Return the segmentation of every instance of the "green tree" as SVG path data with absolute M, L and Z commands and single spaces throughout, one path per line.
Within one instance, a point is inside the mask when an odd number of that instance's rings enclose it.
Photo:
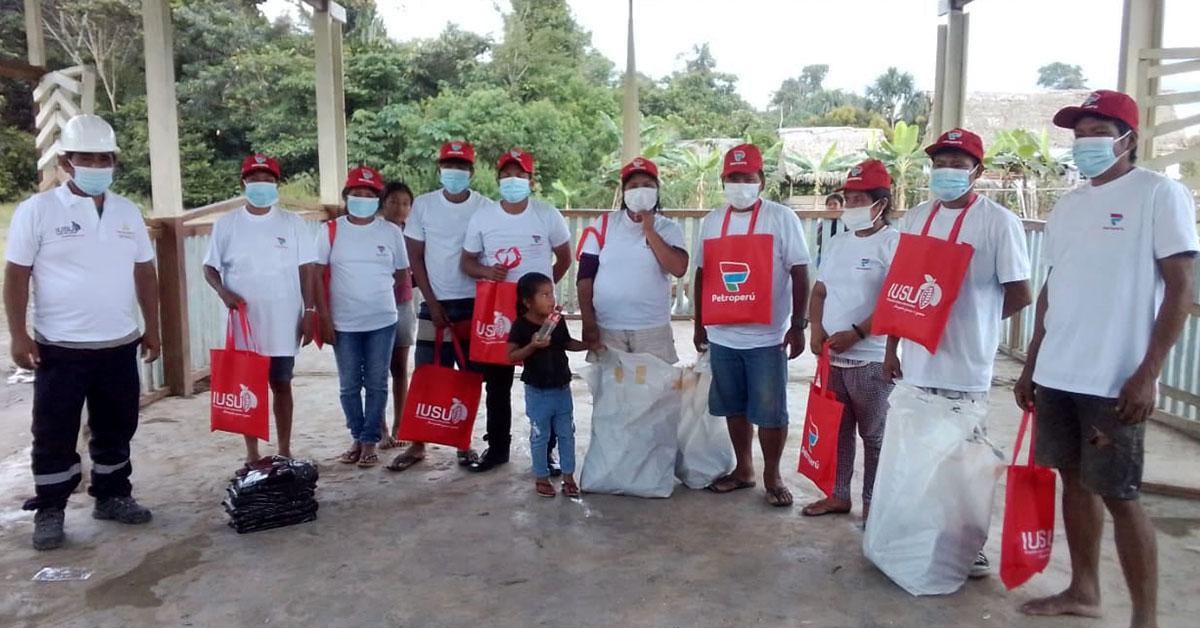
M 684 68 L 663 79 L 657 86 L 642 93 L 640 101 L 643 115 L 662 118 L 679 128 L 684 139 L 698 139 L 720 137 L 740 137 L 770 129 L 761 116 L 737 94 L 737 76 L 716 71 L 716 62 L 707 43 L 693 48 L 691 56 L 685 59 Z
M 904 119 L 906 111 L 910 111 L 913 106 L 913 101 L 919 97 L 913 76 L 909 73 L 900 71 L 894 67 L 889 67 L 886 72 L 878 77 L 866 90 L 867 101 L 870 109 L 879 113 L 885 117 L 891 125 L 895 125 L 897 121 Z
M 1037 84 L 1041 87 L 1054 90 L 1067 90 L 1086 89 L 1086 81 L 1083 75 L 1082 67 L 1078 65 L 1071 65 L 1060 62 L 1053 62 L 1039 68 Z

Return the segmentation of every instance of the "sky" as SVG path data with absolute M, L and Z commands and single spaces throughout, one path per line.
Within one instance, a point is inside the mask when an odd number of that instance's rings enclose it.
M 937 0 L 709 0 L 634 0 L 636 60 L 639 72 L 657 79 L 683 67 L 683 56 L 699 43 L 709 42 L 719 70 L 738 76 L 738 92 L 752 105 L 763 110 L 783 79 L 797 76 L 804 65 L 829 64 L 826 86 L 860 92 L 891 65 L 913 74 L 919 89 L 933 89 L 937 26 L 946 19 L 937 17 Z M 1037 67 L 1056 61 L 1082 66 L 1089 88 L 1115 88 L 1119 52 L 1122 0 L 975 0 L 969 6 L 968 92 L 1036 92 Z M 392 39 L 435 38 L 448 23 L 498 39 L 502 37 L 502 11 L 510 11 L 509 0 L 375 0 Z M 626 62 L 627 0 L 567 0 L 578 23 L 592 34 L 592 45 L 623 71 Z M 1165 46 L 1200 46 L 1193 26 L 1200 23 L 1200 0 L 1167 0 Z M 263 7 L 269 16 L 287 9 L 287 0 L 269 0 Z M 1200 90 L 1200 78 L 1191 78 L 1167 88 Z

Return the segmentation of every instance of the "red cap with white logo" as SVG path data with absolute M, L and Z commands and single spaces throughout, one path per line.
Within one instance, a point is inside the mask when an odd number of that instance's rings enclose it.
M 278 180 L 281 176 L 281 171 L 278 162 L 273 158 L 260 153 L 257 153 L 248 157 L 243 161 L 241 169 L 241 177 L 244 178 L 249 174 L 260 171 L 272 173 Z
M 982 139 L 976 134 L 961 128 L 955 128 L 941 135 L 936 142 L 924 150 L 931 157 L 944 150 L 957 150 L 969 154 L 979 162 L 983 161 L 985 152 Z
M 639 156 L 631 161 L 622 168 L 620 173 L 620 177 L 622 184 L 628 180 L 633 174 L 640 173 L 646 174 L 657 180 L 659 175 L 657 166 L 654 162 L 646 158 Z
M 504 167 L 510 163 L 517 163 L 525 173 L 532 175 L 534 171 L 534 157 L 529 153 L 519 148 L 514 147 L 510 150 L 502 154 L 498 160 L 496 167 L 497 172 L 501 171 Z
M 872 159 L 863 162 L 855 166 L 848 172 L 845 183 L 838 191 L 865 191 L 883 188 L 892 188 L 892 179 L 886 167 L 881 161 Z
M 475 160 L 475 152 L 473 147 L 469 142 L 455 140 L 444 144 L 440 148 L 438 161 L 442 161 L 454 159 L 459 159 L 467 161 L 473 164 Z
M 1136 101 L 1125 93 L 1108 90 L 1098 90 L 1091 93 L 1080 106 L 1069 106 L 1058 111 L 1053 118 L 1053 122 L 1056 126 L 1069 129 L 1073 129 L 1080 118 L 1087 116 L 1099 116 L 1119 120 L 1135 130 L 1139 127 L 1139 113 Z
M 344 188 L 348 190 L 358 187 L 365 187 L 373 190 L 378 193 L 383 191 L 384 185 L 383 178 L 378 171 L 368 166 L 362 165 L 349 171 Z
M 752 144 L 744 144 L 733 147 L 725 154 L 721 177 L 725 177 L 732 173 L 744 173 L 751 174 L 760 172 L 763 168 L 763 159 L 759 148 Z

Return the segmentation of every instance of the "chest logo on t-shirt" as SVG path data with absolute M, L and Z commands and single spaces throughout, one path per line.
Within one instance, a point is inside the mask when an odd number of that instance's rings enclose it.
M 863 270 L 869 269 L 870 265 L 870 258 L 860 258 L 859 262 L 858 269 Z
M 519 248 L 515 247 L 504 248 L 497 250 L 494 255 L 495 262 L 507 268 L 515 268 L 521 264 L 522 258 L 521 252 Z
M 540 244 L 542 240 L 542 236 L 534 234 L 536 235 L 532 235 L 532 240 L 535 245 Z
M 386 246 L 382 245 L 377 245 L 377 257 L 384 257 L 388 255 Z
M 1126 229 L 1121 224 L 1124 219 L 1124 214 L 1113 212 L 1109 214 L 1108 219 L 1109 225 L 1104 227 L 1104 230 L 1109 231 L 1122 231 Z
M 117 229 L 116 234 L 119 237 L 125 239 L 132 239 L 134 236 L 134 232 L 132 228 L 126 222 Z
M 56 236 L 66 238 L 82 236 L 82 228 L 76 221 L 71 221 L 69 224 L 58 227 L 54 230 Z
M 287 242 L 286 238 L 282 237 L 276 237 L 276 248 L 283 249 L 287 249 Z

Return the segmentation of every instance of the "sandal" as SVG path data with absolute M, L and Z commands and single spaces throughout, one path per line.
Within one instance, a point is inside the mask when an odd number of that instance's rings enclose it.
M 396 448 L 401 446 L 400 442 L 396 440 L 391 434 L 384 436 L 377 446 L 379 450 L 386 450 Z
M 468 467 L 476 463 L 480 460 L 479 454 L 474 449 L 470 449 L 457 452 L 458 466 Z
M 338 462 L 345 464 L 354 464 L 360 461 L 361 450 L 356 448 L 355 449 L 351 449 L 344 452 L 337 458 Z
M 553 486 L 548 479 L 540 479 L 535 482 L 535 488 L 536 492 L 540 497 L 551 498 L 556 497 L 556 492 Z
M 848 505 L 843 508 L 836 508 L 832 505 L 837 501 L 832 498 L 827 498 L 809 504 L 802 509 L 802 515 L 809 517 L 816 517 L 834 514 L 847 514 L 851 512 L 851 506 Z
M 406 452 L 400 454 L 394 458 L 392 462 L 385 467 L 388 471 L 397 472 L 405 471 L 418 463 L 424 460 L 424 456 L 416 456 Z
M 368 468 L 373 467 L 379 464 L 379 456 L 375 453 L 372 453 L 361 456 L 357 463 L 358 468 Z
M 756 486 L 756 482 L 742 480 L 730 475 L 725 475 L 715 480 L 705 488 L 709 491 L 718 494 L 724 494 L 739 490 L 752 488 Z
M 766 499 L 767 503 L 774 507 L 784 508 L 793 506 L 793 496 L 789 489 L 783 485 L 766 489 Z
M 565 496 L 572 499 L 576 499 L 580 498 L 580 490 L 578 485 L 572 481 L 564 481 L 562 485 L 562 491 Z

